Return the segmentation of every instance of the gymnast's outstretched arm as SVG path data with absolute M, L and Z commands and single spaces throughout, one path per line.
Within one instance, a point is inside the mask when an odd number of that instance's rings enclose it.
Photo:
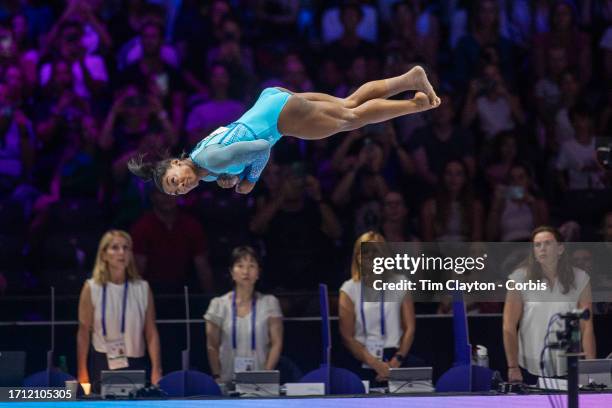
M 198 154 L 198 160 L 206 169 L 219 174 L 226 173 L 234 166 L 244 165 L 245 169 L 244 176 L 248 181 L 253 183 L 257 181 L 269 158 L 271 146 L 269 142 L 260 139 L 260 140 L 236 142 L 230 145 L 226 146 L 218 144 L 207 146 L 202 152 Z

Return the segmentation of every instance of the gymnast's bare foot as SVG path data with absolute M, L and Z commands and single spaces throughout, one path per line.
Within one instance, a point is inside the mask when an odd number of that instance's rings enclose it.
M 435 106 L 431 104 L 429 99 L 427 95 L 422 92 L 418 91 L 412 99 L 419 109 L 419 111 L 423 111 L 431 109 L 437 107 L 437 105 Z
M 440 105 L 441 101 L 435 92 L 432 86 L 427 77 L 425 70 L 420 66 L 414 66 L 408 73 L 411 81 L 416 90 L 420 91 L 427 95 L 430 104 L 432 108 L 438 107 Z

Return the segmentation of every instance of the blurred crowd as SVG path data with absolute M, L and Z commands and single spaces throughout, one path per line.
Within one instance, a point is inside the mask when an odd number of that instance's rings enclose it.
M 361 233 L 376 229 L 389 241 L 528 241 L 535 226 L 549 224 L 559 227 L 567 241 L 612 241 L 612 176 L 596 161 L 596 147 L 612 132 L 612 0 L 497 0 L 455 1 L 189 0 L 6 0 L 0 6 L 0 294 L 45 291 L 50 284 L 75 295 L 91 271 L 99 238 L 110 227 L 131 231 L 137 268 L 157 293 L 177 292 L 187 283 L 196 291 L 217 292 L 229 287 L 228 268 L 231 248 L 249 243 L 262 254 L 262 284 L 268 291 L 312 291 L 320 281 L 336 287 L 348 278 L 352 244 Z M 163 194 L 129 174 L 125 162 L 137 152 L 188 152 L 213 129 L 232 122 L 248 109 L 265 86 L 281 86 L 296 92 L 318 91 L 344 98 L 366 81 L 396 76 L 418 64 L 424 66 L 443 102 L 440 108 L 313 142 L 282 138 L 254 192 L 246 197 L 207 183 L 181 199 Z

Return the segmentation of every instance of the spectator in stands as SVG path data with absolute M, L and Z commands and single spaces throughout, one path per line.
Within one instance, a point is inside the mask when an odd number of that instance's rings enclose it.
M 437 110 L 432 112 L 430 125 L 416 130 L 413 136 L 416 147 L 413 153 L 418 176 L 431 186 L 436 186 L 447 162 L 454 159 L 461 160 L 468 166 L 470 176 L 475 175 L 476 169 L 472 136 L 470 132 L 459 126 L 455 126 L 455 109 L 451 95 L 443 94 L 439 96 L 443 102 Z
M 389 369 L 412 365 L 418 360 L 409 354 L 415 336 L 415 316 L 414 305 L 411 297 L 407 295 L 394 301 L 365 301 L 363 286 L 368 284 L 372 274 L 368 276 L 362 274 L 361 266 L 364 258 L 372 257 L 376 254 L 361 252 L 363 242 L 385 242 L 383 236 L 371 230 L 358 237 L 354 244 L 351 265 L 351 278 L 343 283 L 340 289 L 339 302 L 339 329 L 344 344 L 354 359 L 351 370 L 359 375 L 361 379 L 379 382 L 386 381 L 389 376 Z
M 157 4 L 153 4 L 139 5 L 132 3 L 128 12 L 127 21 L 122 21 L 118 24 L 124 24 L 123 32 L 116 31 L 116 35 L 121 37 L 117 39 L 118 43 L 123 45 L 118 49 L 117 62 L 117 67 L 119 71 L 123 71 L 129 66 L 143 59 L 147 52 L 146 48 L 154 48 L 159 47 L 158 54 L 160 59 L 166 64 L 174 68 L 178 68 L 180 63 L 178 52 L 172 44 L 163 43 L 163 38 L 158 40 L 155 33 L 151 31 L 144 32 L 145 25 L 153 25 L 162 28 L 162 37 L 166 19 L 166 8 Z
M 493 191 L 498 184 L 502 184 L 508 179 L 511 167 L 515 163 L 519 156 L 519 142 L 515 133 L 511 131 L 506 132 L 501 132 L 495 137 L 492 155 L 489 162 L 485 167 L 485 175 L 489 188 Z
M 260 262 L 253 248 L 245 246 L 235 248 L 232 252 L 230 272 L 234 286 L 233 290 L 221 296 L 212 299 L 204 316 L 206 323 L 206 346 L 209 364 L 213 378 L 220 383 L 230 383 L 235 372 L 258 370 L 275 370 L 283 348 L 283 332 L 282 313 L 278 299 L 272 295 L 265 295 L 255 290 L 261 271 Z
M 548 50 L 553 47 L 562 47 L 566 50 L 566 54 L 568 58 L 569 67 L 579 73 L 579 81 L 583 84 L 587 84 L 591 77 L 591 54 L 590 39 L 588 35 L 580 31 L 578 27 L 577 14 L 574 4 L 566 0 L 558 0 L 553 3 L 550 9 L 550 17 L 549 19 L 550 27 L 549 31 L 535 35 L 533 43 L 534 70 L 538 78 L 544 77 L 546 70 L 546 59 Z
M 211 67 L 208 77 L 209 81 L 210 99 L 195 106 L 188 115 L 185 127 L 187 134 L 187 146 L 193 146 L 203 139 L 214 130 L 219 127 L 235 121 L 246 111 L 245 105 L 241 102 L 229 95 L 230 77 L 227 69 L 224 65 L 216 64 Z
M 18 185 L 29 182 L 35 159 L 35 140 L 31 122 L 22 109 L 16 104 L 9 93 L 9 86 L 4 82 L 0 82 L 0 194 L 11 194 Z
M 418 12 L 419 2 L 403 0 L 394 2 L 392 6 L 391 33 L 390 39 L 385 46 L 385 51 L 388 58 L 396 58 L 406 61 L 424 61 L 427 65 L 433 69 L 437 66 L 437 58 L 439 49 L 439 23 L 436 17 L 430 13 L 423 12 L 420 16 Z
M 200 223 L 193 217 L 181 211 L 175 197 L 169 196 L 153 189 L 150 194 L 152 209 L 141 216 L 133 226 L 131 231 L 134 239 L 134 254 L 137 266 L 156 291 L 173 292 L 181 291 L 184 285 L 190 283 L 191 271 L 194 266 L 200 290 L 210 291 L 214 289 L 213 277 L 208 263 L 206 239 Z
M 62 198 L 88 198 L 96 200 L 101 192 L 103 184 L 103 164 L 98 144 L 99 140 L 99 129 L 94 117 L 86 116 L 79 120 L 79 125 L 75 132 L 71 133 L 57 166 L 54 170 L 50 185 L 43 195 L 39 196 L 35 205 L 35 211 L 45 211 L 49 205 L 58 201 Z
M 549 125 L 553 122 L 556 112 L 560 108 L 562 101 L 561 81 L 563 73 L 567 71 L 569 67 L 567 52 L 565 48 L 559 46 L 555 46 L 546 50 L 547 56 L 547 65 L 546 75 L 536 81 L 534 88 L 534 94 L 536 98 L 536 106 L 539 119 L 542 120 L 545 125 Z
M 525 115 L 519 98 L 510 91 L 500 72 L 499 67 L 493 64 L 485 64 L 483 68 L 481 77 L 470 82 L 467 98 L 462 115 L 462 126 L 468 128 L 476 118 L 479 122 L 479 130 L 484 136 L 486 142 L 490 142 L 499 132 L 515 129 L 519 125 L 524 125 L 526 120 Z
M 121 74 L 121 82 L 124 86 L 129 85 L 136 85 L 141 89 L 159 97 L 165 109 L 170 112 L 171 121 L 175 129 L 181 129 L 183 124 L 185 99 L 183 78 L 177 69 L 165 61 L 162 56 L 162 50 L 164 30 L 162 25 L 153 21 L 147 21 L 141 26 L 142 57 L 126 67 Z
M 281 42 L 287 44 L 293 43 L 297 38 L 298 15 L 300 7 L 300 0 L 261 0 L 256 3 L 256 22 L 261 28 L 259 40 L 268 43 L 277 43 Z
M 509 40 L 501 36 L 499 32 L 500 16 L 498 3 L 493 0 L 479 0 L 471 3 L 472 7 L 469 18 L 470 22 L 470 28 L 469 33 L 460 39 L 454 52 L 453 61 L 453 79 L 457 87 L 464 88 L 478 71 L 478 67 L 485 61 L 492 62 L 489 48 L 493 51 L 500 66 L 499 71 L 507 82 L 514 83 L 516 69 L 512 44 Z
M 343 25 L 346 17 L 344 13 L 347 8 L 359 9 L 359 16 L 356 23 L 356 32 L 358 37 L 372 43 L 377 41 L 378 33 L 378 14 L 377 9 L 366 1 L 360 0 L 348 0 L 340 2 L 339 6 L 326 9 L 323 13 L 321 19 L 322 41 L 327 44 L 339 39 L 343 36 L 348 28 Z
M 52 62 L 49 82 L 44 86 L 36 104 L 37 136 L 46 144 L 66 143 L 64 135 L 71 129 L 77 127 L 77 122 L 85 115 L 91 112 L 89 101 L 74 92 L 74 76 L 68 61 L 58 59 Z
M 549 285 L 545 293 L 536 290 L 512 291 L 507 292 L 503 315 L 503 335 L 508 371 L 508 382 L 522 382 L 532 385 L 536 384 L 538 376 L 552 376 L 565 375 L 565 369 L 561 368 L 556 359 L 561 357 L 556 349 L 544 354 L 544 371 L 540 369 L 541 353 L 548 330 L 558 330 L 558 325 L 548 323 L 555 314 L 566 312 L 575 308 L 589 310 L 592 317 L 591 285 L 589 277 L 583 270 L 572 267 L 569 260 L 569 255 L 558 231 L 550 227 L 539 227 L 533 231 L 531 238 L 533 246 L 525 263 L 508 277 L 517 282 L 535 281 L 539 280 Z M 596 358 L 595 334 L 593 328 L 593 317 L 580 321 L 581 345 L 587 359 Z
M 232 97 L 244 100 L 254 96 L 255 86 L 251 83 L 256 81 L 254 55 L 253 50 L 243 42 L 241 25 L 236 19 L 228 16 L 223 18 L 220 23 L 219 34 L 220 38 L 216 46 L 210 48 L 207 54 L 207 66 L 210 67 L 217 64 L 223 64 L 227 69 L 231 79 L 230 84 L 230 93 Z
M 387 242 L 415 242 L 419 240 L 415 233 L 414 228 L 411 224 L 409 216 L 410 214 L 402 194 L 396 191 L 389 191 L 385 196 L 383 200 L 383 206 L 381 228 L 381 232 Z
M 515 164 L 510 168 L 509 177 L 506 184 L 500 184 L 496 186 L 487 224 L 487 241 L 526 241 L 530 239 L 531 233 L 536 226 L 549 224 L 549 212 L 547 203 L 543 198 L 527 166 L 522 164 Z
M 388 185 L 382 173 L 382 167 L 384 163 L 384 155 L 382 146 L 370 137 L 365 137 L 356 157 L 349 161 L 349 167 L 342 176 L 331 196 L 332 202 L 342 210 L 346 223 L 352 226 L 353 236 L 357 236 L 366 231 L 379 228 L 381 219 L 381 202 L 389 189 Z
M 597 162 L 595 140 L 593 132 L 593 119 L 591 111 L 585 104 L 577 104 L 570 112 L 570 118 L 575 131 L 574 139 L 563 143 L 562 142 L 555 166 L 558 173 L 558 179 L 560 187 L 562 191 L 586 189 L 601 189 L 605 187 L 604 181 L 604 173 Z
M 285 57 L 285 62 L 282 83 L 283 81 L 283 86 L 296 92 L 313 92 L 313 84 L 309 77 L 305 67 L 300 57 L 296 54 L 290 54 Z
M 89 99 L 100 94 L 106 88 L 109 78 L 104 60 L 98 55 L 88 53 L 82 42 L 84 34 L 84 28 L 81 22 L 74 20 L 67 20 L 59 24 L 58 29 L 57 51 L 56 56 L 66 61 L 70 66 L 73 76 L 73 80 L 74 92 L 81 97 Z M 53 66 L 51 62 L 47 62 L 40 67 L 40 85 L 45 86 L 51 79 Z
M 361 5 L 356 1 L 347 1 L 342 4 L 339 12 L 341 24 L 343 28 L 342 36 L 325 47 L 324 56 L 328 58 L 333 58 L 340 63 L 342 69 L 348 68 L 354 59 L 360 56 L 370 59 L 378 58 L 378 51 L 373 43 L 358 34 L 358 26 L 364 17 L 363 11 Z M 323 23 L 325 25 L 325 16 Z
M 547 147 L 553 152 L 558 152 L 559 146 L 565 142 L 573 140 L 575 134 L 575 130 L 570 119 L 570 111 L 577 104 L 582 102 L 581 94 L 582 88 L 579 83 L 575 74 L 570 71 L 565 71 L 561 76 L 560 83 L 561 97 L 560 104 L 555 112 L 552 133 L 547 135 L 548 139 Z
M 458 241 L 477 242 L 483 239 L 484 231 L 484 219 L 483 208 L 480 202 L 474 197 L 467 167 L 462 161 L 452 160 L 446 164 L 439 189 L 434 198 L 428 199 L 423 205 L 421 212 L 421 233 L 424 242 L 439 241 L 447 241 L 451 242 Z
M 149 366 L 145 356 L 147 349 L 150 358 L 150 379 L 152 384 L 157 384 L 162 375 L 160 342 L 156 324 L 154 298 L 148 283 L 140 277 L 133 255 L 131 237 L 126 232 L 118 230 L 109 230 L 101 238 L 91 279 L 86 280 L 81 292 L 79 302 L 79 324 L 77 336 L 77 379 L 82 384 L 92 384 L 95 394 L 100 392 L 100 371 L 110 369 L 149 370 Z M 93 349 L 91 357 L 89 349 L 92 345 Z M 88 356 L 92 363 L 88 367 Z
M 339 64 L 335 59 L 328 57 L 321 62 L 318 78 L 318 84 L 316 88 L 331 95 L 342 98 L 348 96 L 349 92 L 344 73 L 340 69 Z
M 5 75 L 6 70 L 10 65 L 18 67 L 23 76 L 23 93 L 27 95 L 31 95 L 38 81 L 37 74 L 37 67 L 39 60 L 39 54 L 37 50 L 30 47 L 25 38 L 27 27 L 24 27 L 25 23 L 25 18 L 21 15 L 15 15 L 13 18 L 13 27 L 0 26 L 0 74 Z
M 270 197 L 267 205 L 259 207 L 250 224 L 250 231 L 264 239 L 268 254 L 266 261 L 266 284 L 272 288 L 295 289 L 315 288 L 318 283 L 327 281 L 333 273 L 332 241 L 341 238 L 342 229 L 333 208 L 322 195 L 319 181 L 308 173 L 303 164 L 298 162 L 290 166 L 284 166 L 281 171 L 281 190 L 275 195 Z M 291 274 L 286 273 L 291 270 Z
M 97 15 L 103 2 L 68 0 L 66 8 L 45 39 L 46 43 L 50 45 L 57 41 L 57 37 L 61 35 L 61 27 L 64 22 L 69 21 L 74 21 L 82 24 L 83 30 L 82 44 L 87 54 L 104 54 L 109 51 L 112 45 L 112 41 L 106 27 Z
M 174 127 L 170 120 L 169 116 L 160 99 L 156 94 L 145 89 L 130 85 L 119 94 L 112 105 L 104 123 L 101 135 L 100 145 L 103 150 L 111 150 L 118 155 L 122 155 L 127 152 L 131 153 L 135 150 L 139 150 L 143 142 L 152 133 L 161 134 L 163 138 L 162 147 L 173 147 L 177 141 L 177 135 Z

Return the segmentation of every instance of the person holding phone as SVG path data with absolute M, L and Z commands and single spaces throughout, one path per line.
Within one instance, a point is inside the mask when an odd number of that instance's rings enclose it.
M 544 225 L 548 222 L 549 214 L 548 205 L 542 197 L 537 186 L 533 180 L 526 165 L 515 163 L 510 167 L 508 182 L 505 186 L 501 184 L 496 187 L 492 204 L 489 213 L 487 223 L 487 239 L 494 241 L 528 241 L 532 230 L 539 225 Z

